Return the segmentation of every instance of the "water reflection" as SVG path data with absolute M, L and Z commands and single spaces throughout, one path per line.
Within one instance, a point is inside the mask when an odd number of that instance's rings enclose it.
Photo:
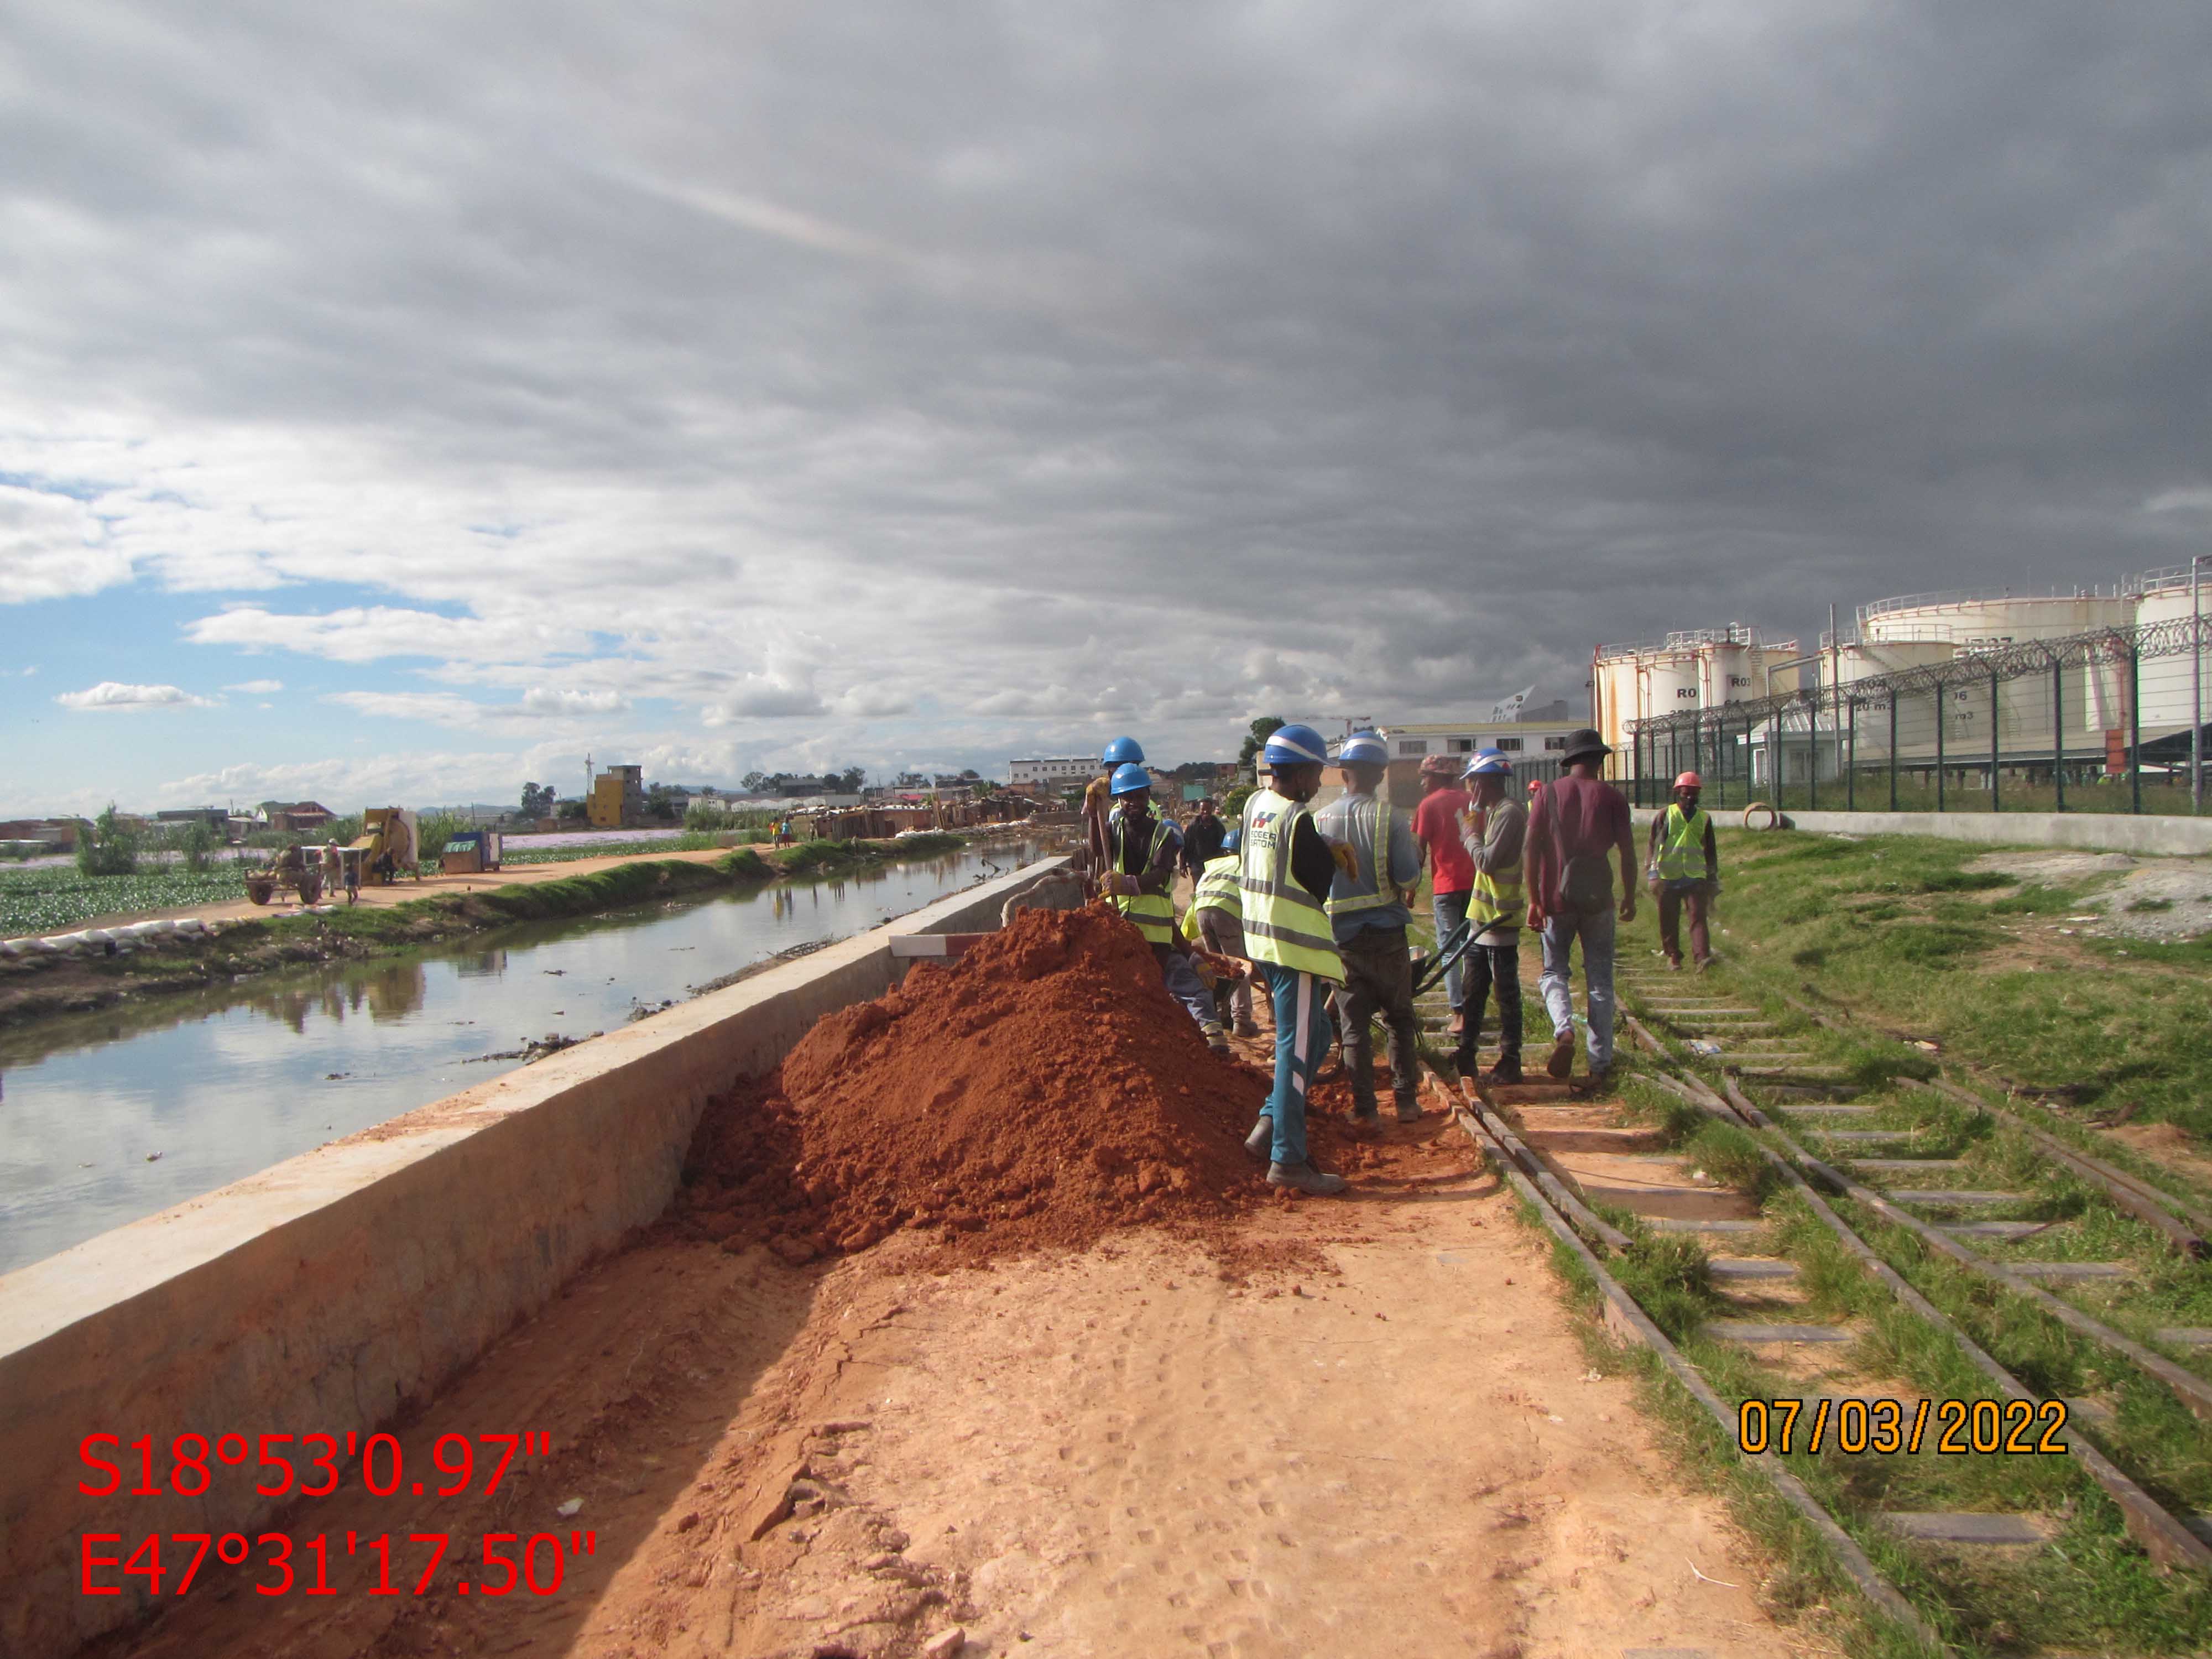
M 342 962 L 205 988 L 137 1006 L 52 1020 L 0 1036 L 0 1273 L 503 1072 L 516 1062 L 483 1060 L 553 1031 L 575 1036 L 620 1028 L 635 1005 L 654 1006 L 799 945 L 850 935 L 1042 854 L 1042 843 L 1002 844 L 976 851 L 627 913 L 519 925 L 437 953 L 363 963 Z

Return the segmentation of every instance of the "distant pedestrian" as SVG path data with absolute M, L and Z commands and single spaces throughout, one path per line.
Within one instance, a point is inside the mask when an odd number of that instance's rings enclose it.
M 1519 945 L 1525 902 L 1522 880 L 1528 811 L 1510 792 L 1512 769 L 1510 758 L 1496 749 L 1485 749 L 1470 759 L 1465 775 L 1474 804 L 1462 819 L 1462 842 L 1476 872 L 1468 921 L 1474 933 L 1466 955 L 1467 1018 L 1455 1060 L 1462 1077 L 1474 1074 L 1486 1001 L 1494 988 L 1499 1021 L 1499 1057 L 1484 1079 L 1498 1085 L 1522 1082 L 1522 1006 L 1519 972 Z
M 1614 1014 L 1613 976 L 1616 915 L 1608 854 L 1618 854 L 1623 890 L 1618 902 L 1618 921 L 1633 921 L 1636 901 L 1636 855 L 1629 805 L 1620 792 L 1598 776 L 1598 767 L 1612 751 L 1595 731 L 1585 727 L 1569 734 L 1562 757 L 1566 773 L 1544 788 L 1530 817 L 1527 862 L 1530 877 L 1529 923 L 1542 931 L 1543 970 L 1539 985 L 1554 1027 L 1554 1045 L 1547 1068 L 1552 1077 L 1565 1079 L 1571 1073 L 1575 1043 L 1570 959 L 1577 940 L 1581 943 L 1585 978 L 1589 1085 L 1601 1084 L 1612 1066 Z
M 1465 921 L 1474 883 L 1474 868 L 1462 843 L 1460 817 L 1473 807 L 1472 799 L 1455 781 L 1455 765 L 1449 756 L 1437 755 L 1424 758 L 1419 770 L 1424 795 L 1414 811 L 1412 830 L 1426 851 L 1431 872 L 1432 919 L 1437 951 L 1442 951 L 1453 931 Z M 1464 958 L 1446 969 L 1444 988 L 1450 1011 L 1447 1031 L 1456 1037 L 1464 1031 Z
M 1214 801 L 1210 797 L 1199 801 L 1196 811 L 1183 830 L 1182 866 L 1195 884 L 1207 863 L 1221 855 L 1227 830 L 1216 812 Z
M 1419 882 L 1423 858 L 1406 815 L 1378 799 L 1377 791 L 1387 773 L 1389 750 L 1378 733 L 1360 731 L 1346 737 L 1338 758 L 1346 792 L 1316 815 L 1316 823 L 1340 860 L 1326 908 L 1346 974 L 1336 999 L 1345 1063 L 1358 1120 L 1372 1123 L 1378 1116 L 1370 1024 L 1378 1015 L 1385 1023 L 1397 1118 L 1401 1123 L 1419 1121 L 1419 1023 L 1414 1010 L 1407 930 L 1412 918 L 1407 900 Z
M 1696 967 L 1702 971 L 1712 962 L 1709 926 L 1710 908 L 1720 885 L 1716 832 L 1712 817 L 1700 809 L 1702 779 L 1695 771 L 1685 771 L 1674 781 L 1672 802 L 1652 822 L 1649 838 L 1647 878 L 1657 902 L 1662 949 L 1671 970 L 1682 966 L 1680 929 L 1682 910 L 1688 909 L 1690 941 Z

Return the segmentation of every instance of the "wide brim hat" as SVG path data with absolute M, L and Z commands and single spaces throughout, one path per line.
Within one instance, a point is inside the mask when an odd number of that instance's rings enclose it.
M 1579 759 L 1593 757 L 1601 758 L 1614 752 L 1596 731 L 1590 728 L 1583 728 L 1568 734 L 1561 757 L 1562 764 L 1571 764 Z

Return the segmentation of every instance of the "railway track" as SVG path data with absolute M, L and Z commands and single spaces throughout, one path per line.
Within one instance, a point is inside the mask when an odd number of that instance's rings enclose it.
M 1981 1639 L 2010 1595 L 2036 1596 L 2037 1576 L 2087 1550 L 2140 1550 L 2130 1572 L 2212 1578 L 2212 1472 L 2201 1455 L 2212 1382 L 2160 1349 L 2196 1352 L 2197 1332 L 2143 1328 L 2125 1306 L 2131 1286 L 2191 1274 L 2205 1243 L 2185 1206 L 1949 1085 L 1881 1078 L 1846 1024 L 1734 982 L 1621 963 L 1624 1038 L 1642 1050 L 1614 1099 L 1578 1100 L 1551 1084 L 1453 1091 L 1462 1123 L 1598 1281 L 1613 1331 L 1654 1351 L 1828 1546 L 1880 1618 L 1929 1647 Z M 1682 1263 L 1679 1285 L 1653 1285 L 1653 1255 Z M 2055 1325 L 2071 1349 L 2054 1364 L 2047 1334 Z M 2075 1650 L 2079 1635 L 2063 1635 L 2045 1650 Z

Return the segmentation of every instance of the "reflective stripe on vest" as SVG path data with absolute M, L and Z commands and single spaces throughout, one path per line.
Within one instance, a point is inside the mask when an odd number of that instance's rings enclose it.
M 1304 805 L 1263 788 L 1247 799 L 1242 823 L 1239 855 L 1243 927 L 1248 954 L 1255 960 L 1342 982 L 1346 973 L 1324 907 L 1303 886 L 1289 877 L 1290 852 L 1298 820 L 1310 816 Z
M 1158 945 L 1173 944 L 1175 917 L 1172 900 L 1166 893 L 1140 893 L 1134 895 L 1116 894 L 1109 896 L 1115 907 L 1137 927 L 1148 943 Z M 1130 821 L 1126 816 L 1109 819 L 1108 832 L 1112 859 L 1111 868 L 1119 872 L 1125 860 L 1124 833 Z M 1143 873 L 1151 870 L 1171 833 L 1164 821 L 1155 821 L 1153 835 L 1146 856 Z
M 1704 842 L 1711 817 L 1701 808 L 1686 818 L 1678 804 L 1669 804 L 1664 815 L 1656 867 L 1661 880 L 1703 879 L 1707 872 Z
M 1377 889 L 1374 893 L 1329 897 L 1324 908 L 1331 918 L 1401 903 L 1401 893 L 1389 874 L 1390 806 L 1377 800 L 1368 847 L 1369 862 Z M 1345 815 L 1346 830 L 1353 836 L 1357 834 L 1356 797 L 1354 805 L 1347 805 Z

